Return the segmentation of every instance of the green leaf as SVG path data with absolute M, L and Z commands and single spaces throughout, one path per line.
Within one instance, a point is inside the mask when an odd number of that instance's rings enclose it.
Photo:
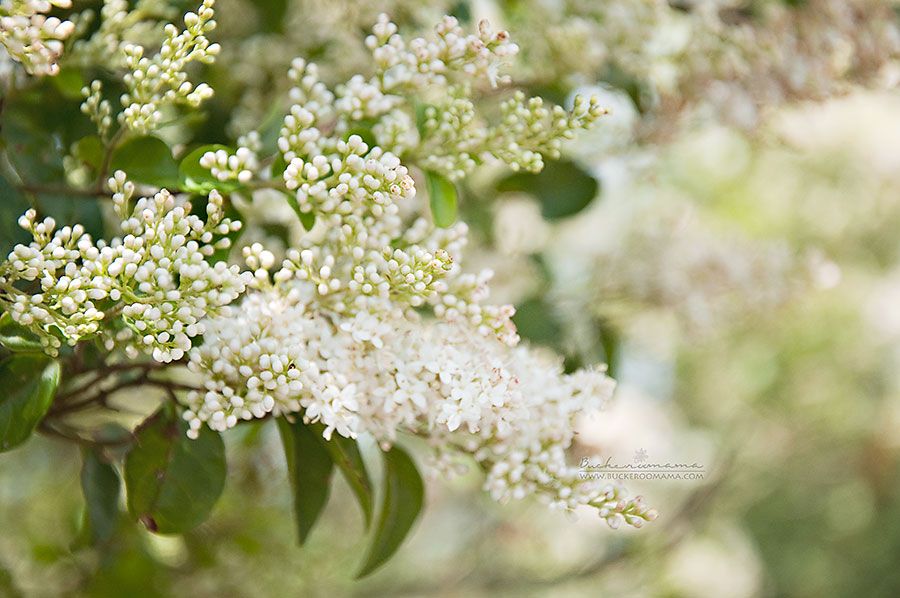
M 357 579 L 367 576 L 386 562 L 397 550 L 411 529 L 421 510 L 424 500 L 424 483 L 413 461 L 403 449 L 395 445 L 391 450 L 384 453 L 384 495 L 373 539 Z
M 3 313 L 0 317 L 0 344 L 11 351 L 16 352 L 29 352 L 42 351 L 42 347 L 37 336 L 24 327 L 13 321 L 10 313 Z
M 115 468 L 109 463 L 104 460 L 93 450 L 86 449 L 82 451 L 83 461 L 81 473 L 81 484 L 85 500 L 85 515 L 86 529 L 93 545 L 105 543 L 111 538 L 118 524 L 119 510 L 120 480 Z
M 58 362 L 42 354 L 30 353 L 23 353 L 10 356 L 0 364 L 0 385 L 5 390 L 0 395 L 0 452 L 9 450 L 25 442 L 49 409 L 59 384 L 61 369 Z
M 294 194 L 283 192 L 289 205 L 298 217 L 305 230 L 310 231 L 315 226 L 316 217 L 314 212 L 302 212 Z
M 268 0 L 265 2 L 253 3 L 252 5 L 258 12 L 258 16 L 261 31 L 265 32 L 280 33 L 284 32 L 285 20 L 285 16 L 288 4 L 288 0 Z
M 293 424 L 282 418 L 278 418 L 278 426 L 285 452 L 289 478 L 292 489 L 295 521 L 300 545 L 304 543 L 315 524 L 328 499 L 332 474 L 334 467 L 331 455 L 320 440 L 325 440 L 299 419 Z
M 270 171 L 272 179 L 283 180 L 284 171 L 286 170 L 287 164 L 282 154 L 279 152 L 275 154 Z
M 95 135 L 91 135 L 82 138 L 75 143 L 73 149 L 74 156 L 82 162 L 93 168 L 95 172 L 99 171 L 102 166 L 104 150 L 103 144 L 99 137 Z
M 435 224 L 440 227 L 445 228 L 450 226 L 456 221 L 458 205 L 457 190 L 454 184 L 442 175 L 429 171 L 425 174 L 431 210 Z
M 374 493 L 370 478 L 355 440 L 338 435 L 333 435 L 330 441 L 326 441 L 320 434 L 320 440 L 322 440 L 330 454 L 333 461 L 338 467 L 354 493 L 362 510 L 366 528 L 370 525 L 373 512 Z
M 111 163 L 111 172 L 122 170 L 127 174 L 130 180 L 159 187 L 169 187 L 176 188 L 178 184 L 178 165 L 172 156 L 170 149 L 161 139 L 150 136 L 131 139 L 116 149 L 113 155 Z
M 224 193 L 237 190 L 241 186 L 234 181 L 222 182 L 215 178 L 210 171 L 199 164 L 200 160 L 205 153 L 223 150 L 230 154 L 234 153 L 235 149 L 219 144 L 212 144 L 198 147 L 186 155 L 181 161 L 178 167 L 179 173 L 185 189 L 196 193 L 207 194 L 214 189 Z
M 81 91 L 84 86 L 84 81 L 80 72 L 74 68 L 64 67 L 54 76 L 50 78 L 55 87 L 58 89 L 63 96 L 70 100 L 84 100 Z
M 124 475 L 129 513 L 151 531 L 161 533 L 182 533 L 200 524 L 207 518 L 224 488 L 226 473 L 224 444 L 219 434 L 206 427 L 200 428 L 198 439 L 192 440 L 186 437 L 187 425 L 170 409 L 163 408 L 141 424 L 135 432 L 135 445 L 125 459 Z
M 10 252 L 17 243 L 29 243 L 31 235 L 17 225 L 17 219 L 31 206 L 25 198 L 12 183 L 0 174 L 0 260 L 5 260 Z M 0 155 L 0 160 L 4 159 Z
M 558 219 L 576 214 L 589 205 L 597 195 L 599 190 L 599 182 L 578 165 L 571 161 L 552 161 L 547 163 L 541 173 L 516 173 L 500 181 L 497 191 L 504 192 L 523 192 L 535 196 L 540 202 L 543 216 L 548 219 Z

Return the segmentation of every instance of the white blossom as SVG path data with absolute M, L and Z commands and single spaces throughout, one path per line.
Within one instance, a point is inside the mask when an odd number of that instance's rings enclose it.
M 563 374 L 560 361 L 524 346 L 511 349 L 495 338 L 472 334 L 467 324 L 430 321 L 399 309 L 375 315 L 365 313 L 343 316 L 318 310 L 314 286 L 303 282 L 286 289 L 251 292 L 238 307 L 230 307 L 207 322 L 203 345 L 191 351 L 190 368 L 202 378 L 204 390 L 189 393 L 185 415 L 193 437 L 204 423 L 219 431 L 235 426 L 240 420 L 294 414 L 308 422 L 322 422 L 327 439 L 334 432 L 350 438 L 366 432 L 385 444 L 393 443 L 401 431 L 425 436 L 439 453 L 456 450 L 470 453 L 487 472 L 485 487 L 496 500 L 519 499 L 536 494 L 555 507 L 571 509 L 583 504 L 594 505 L 613 528 L 621 521 L 637 526 L 656 515 L 638 499 L 626 500 L 618 489 L 580 478 L 578 469 L 566 463 L 565 449 L 573 442 L 575 417 L 600 408 L 610 397 L 615 383 L 600 369 Z
M 16 322 L 36 332 L 48 352 L 55 355 L 63 340 L 72 345 L 101 331 L 101 325 L 109 318 L 118 318 L 131 332 L 130 350 L 145 350 L 159 362 L 179 361 L 191 347 L 191 339 L 204 333 L 203 319 L 236 299 L 244 290 L 251 276 L 221 261 L 212 266 L 204 259 L 218 247 L 228 246 L 227 232 L 239 229 L 240 223 L 223 217 L 221 196 L 215 190 L 210 194 L 206 221 L 190 213 L 190 205 L 163 190 L 150 198 L 140 198 L 130 207 L 134 187 L 120 171 L 109 181 L 124 236 L 95 243 L 80 225 L 58 229 L 52 217 L 36 223 L 36 213 L 31 209 L 18 221 L 35 239 L 30 245 L 17 245 L 0 266 L 0 302 Z M 13 285 L 18 281 L 37 281 L 42 291 L 29 295 Z M 98 306 L 109 301 L 113 303 L 103 310 Z
M 0 4 L 0 42 L 12 58 L 21 63 L 29 73 L 39 76 L 48 75 L 56 75 L 59 71 L 58 61 L 62 53 L 64 41 L 73 33 L 75 26 L 73 22 L 46 15 L 54 7 L 68 8 L 72 6 L 71 0 L 6 0 Z

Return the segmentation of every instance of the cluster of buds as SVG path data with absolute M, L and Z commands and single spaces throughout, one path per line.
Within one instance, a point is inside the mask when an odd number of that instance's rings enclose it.
M 166 37 L 158 53 L 150 57 L 144 56 L 145 48 L 136 44 L 124 44 L 125 65 L 130 71 L 123 78 L 127 91 L 121 98 L 124 109 L 119 118 L 124 126 L 139 133 L 146 133 L 156 128 L 163 120 L 162 108 L 181 103 L 195 108 L 214 93 L 206 83 L 195 85 L 189 81 L 185 69 L 190 62 L 212 63 L 220 51 L 220 45 L 210 42 L 206 35 L 216 27 L 213 7 L 215 0 L 204 0 L 196 13 L 189 12 L 184 15 L 185 30 L 181 31 L 174 25 L 168 24 L 165 28 Z
M 22 64 L 28 73 L 38 76 L 55 75 L 59 72 L 58 61 L 62 53 L 65 40 L 73 33 L 75 26 L 73 22 L 46 15 L 54 7 L 67 8 L 71 7 L 71 0 L 11 0 L 0 4 L 0 42 L 12 58 Z

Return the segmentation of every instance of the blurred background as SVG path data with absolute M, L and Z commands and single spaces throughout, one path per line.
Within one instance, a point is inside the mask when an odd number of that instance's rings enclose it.
M 900 5 L 890 0 L 476 0 L 453 2 L 314 0 L 219 0 L 217 40 L 224 57 L 204 75 L 217 93 L 203 121 L 165 131 L 173 145 L 198 137 L 229 143 L 263 121 L 277 135 L 290 59 L 301 55 L 319 63 L 325 80 L 338 81 L 369 68 L 362 38 L 380 12 L 388 12 L 406 34 L 426 30 L 445 12 L 472 26 L 483 17 L 508 30 L 523 50 L 509 71 L 525 90 L 563 104 L 576 92 L 599 93 L 612 113 L 540 175 L 511 175 L 500 168 L 464 182 L 461 209 L 476 238 L 468 266 L 495 268 L 494 299 L 516 303 L 522 337 L 565 354 L 567 368 L 606 362 L 620 385 L 610 410 L 579 423 L 577 454 L 610 457 L 619 462 L 701 463 L 702 479 L 649 479 L 624 482 L 661 512 L 658 520 L 640 530 L 611 530 L 589 512 L 568 517 L 530 501 L 498 506 L 485 495 L 475 472 L 429 481 L 425 514 L 407 544 L 383 570 L 359 583 L 350 579 L 364 546 L 361 518 L 342 480 L 336 480 L 332 502 L 306 548 L 296 548 L 282 453 L 273 422 L 243 426 L 226 434 L 230 472 L 225 494 L 209 521 L 187 536 L 157 537 L 123 519 L 111 544 L 89 549 L 82 540 L 81 458 L 70 446 L 39 437 L 0 460 L 0 596 L 702 596 L 900 596 L 900 298 Z M 241 209 L 252 235 L 286 246 L 301 232 L 289 208 L 262 191 Z M 138 1 L 147 14 L 177 14 L 190 3 Z

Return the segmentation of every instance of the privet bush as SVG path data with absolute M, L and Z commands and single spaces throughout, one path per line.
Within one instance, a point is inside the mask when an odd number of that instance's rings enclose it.
M 69 2 L 11 1 L 0 4 L 0 37 L 10 60 L 3 106 L 3 216 L 17 223 L 30 240 L 4 225 L 5 260 L 0 265 L 0 381 L 10 391 L 0 402 L 0 448 L 12 450 L 37 430 L 84 448 L 88 524 L 97 530 L 117 509 L 121 476 L 131 517 L 155 533 L 182 533 L 208 518 L 227 477 L 222 432 L 263 419 L 274 419 L 283 439 L 300 540 L 305 539 L 325 504 L 334 468 L 346 478 L 374 532 L 359 574 L 369 574 L 396 551 L 424 504 L 424 483 L 404 443 L 419 436 L 448 473 L 462 454 L 485 473 L 485 490 L 496 500 L 536 498 L 557 509 L 591 506 L 612 528 L 624 523 L 637 527 L 658 516 L 637 497 L 582 475 L 565 453 L 573 442 L 575 417 L 600 408 L 615 388 L 604 367 L 564 368 L 561 358 L 521 343 L 512 319 L 515 309 L 489 302 L 490 271 L 472 271 L 463 259 L 470 230 L 459 218 L 460 187 L 467 178 L 512 171 L 506 186 L 532 186 L 532 177 L 561 157 L 562 144 L 596 123 L 606 112 L 595 97 L 576 96 L 568 110 L 517 89 L 503 68 L 520 51 L 507 32 L 494 30 L 485 20 L 467 29 L 453 16 L 444 16 L 426 37 L 409 38 L 385 14 L 377 17 L 363 43 L 369 54 L 349 77 L 321 77 L 317 65 L 296 57 L 282 74 L 290 83 L 274 110 L 231 142 L 207 117 L 217 112 L 214 87 L 202 81 L 204 71 L 220 55 L 213 0 L 207 0 L 174 24 L 171 7 L 159 2 L 105 2 L 100 13 L 72 10 Z M 297 238 L 257 231 L 241 223 L 274 202 L 290 208 L 305 232 Z M 128 401 L 146 387 L 163 391 L 166 400 L 131 431 L 96 424 L 124 409 L 143 408 Z M 380 499 L 357 444 L 361 437 L 374 439 L 383 457 Z M 566 162 L 576 181 L 590 177 Z

